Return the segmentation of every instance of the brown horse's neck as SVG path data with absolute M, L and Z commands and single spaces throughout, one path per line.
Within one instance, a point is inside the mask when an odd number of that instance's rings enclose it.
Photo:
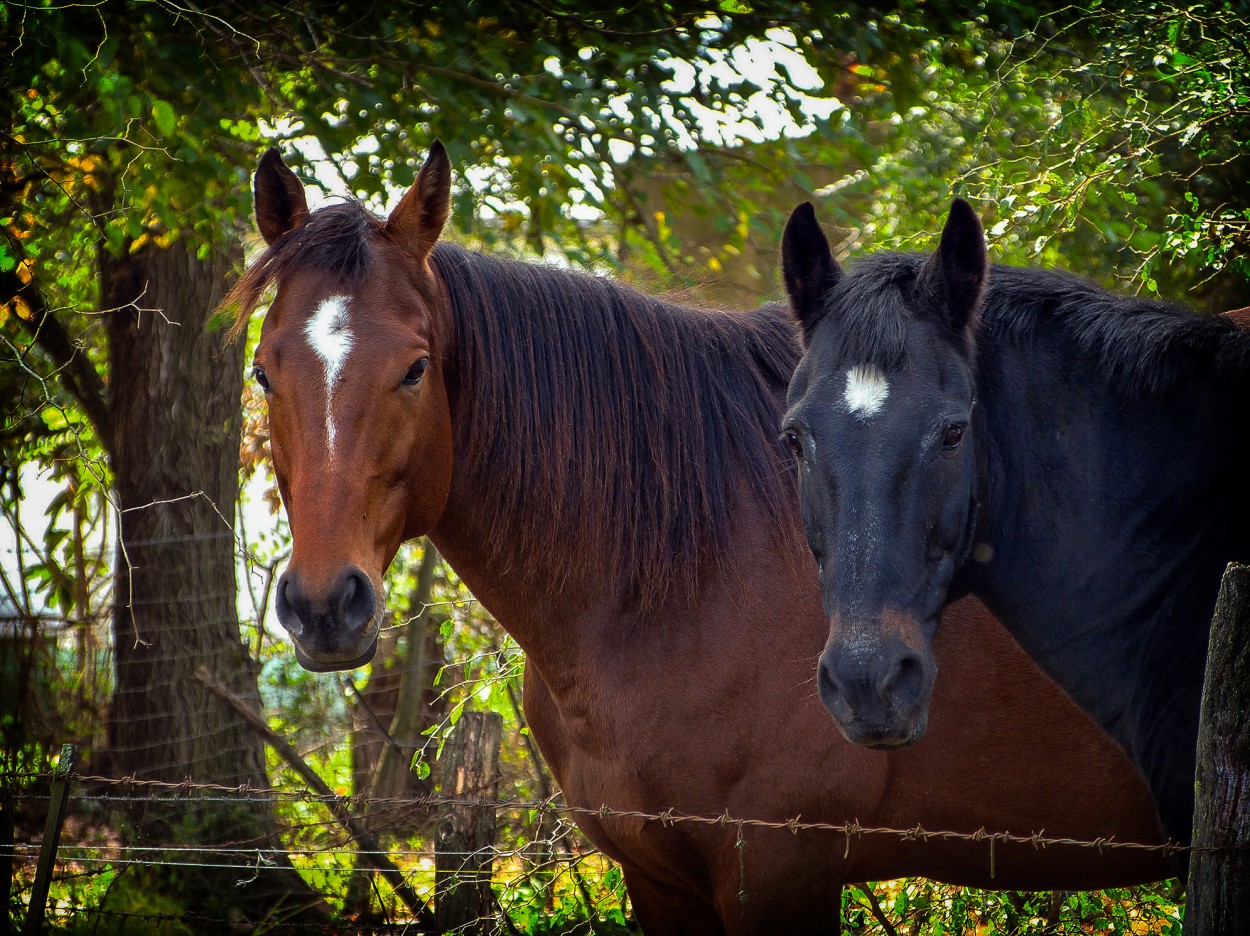
M 476 508 L 480 492 L 456 484 L 444 518 L 430 538 L 472 592 L 527 653 L 527 714 L 533 698 L 543 698 L 568 740 L 585 753 L 598 751 L 605 757 L 619 756 L 619 746 L 633 729 L 627 723 L 638 716 L 636 695 L 652 694 L 674 678 L 675 667 L 696 683 L 711 674 L 751 674 L 759 659 L 784 660 L 786 688 L 805 683 L 824 636 L 812 561 L 807 551 L 778 545 L 768 511 L 743 491 L 736 529 L 733 567 L 708 565 L 696 594 L 677 593 L 659 607 L 642 608 L 627 571 L 604 565 L 569 576 L 566 569 L 543 566 L 517 547 L 490 554 L 484 544 L 494 536 L 515 544 L 518 523 L 545 525 L 542 517 L 492 517 Z M 759 627 L 775 614 L 778 593 L 804 607 L 797 619 L 782 626 Z M 528 683 L 532 676 L 542 681 L 542 693 L 535 693 Z M 709 700 L 725 690 L 718 683 Z M 552 740 L 543 739 L 545 754 Z
M 429 537 L 479 601 L 497 618 L 531 657 L 550 658 L 554 661 L 576 657 L 590 623 L 597 615 L 609 615 L 624 604 L 625 576 L 605 568 L 596 581 L 588 577 L 570 578 L 566 569 L 536 565 L 533 558 L 517 547 L 520 541 L 516 534 L 519 523 L 541 524 L 541 519 L 488 516 L 480 507 L 483 499 L 458 476 L 442 521 Z
M 443 516 L 428 537 L 477 599 L 525 650 L 531 666 L 540 669 L 548 686 L 574 688 L 588 662 L 587 645 L 603 649 L 602 634 L 627 604 L 628 575 L 609 565 L 597 567 L 596 574 L 571 574 L 569 563 L 543 563 L 543 556 L 526 547 L 537 539 L 563 543 L 570 551 L 578 548 L 554 520 L 557 512 L 538 509 L 525 512 L 503 509 L 490 473 L 465 458 L 462 446 L 455 456 L 451 492 Z M 473 433 L 471 391 L 463 385 L 457 355 L 464 344 L 456 340 L 456 322 L 444 289 L 444 319 L 438 328 L 440 351 L 444 358 L 451 417 L 459 440 Z M 518 452 L 512 454 L 510 470 L 519 470 L 532 455 Z

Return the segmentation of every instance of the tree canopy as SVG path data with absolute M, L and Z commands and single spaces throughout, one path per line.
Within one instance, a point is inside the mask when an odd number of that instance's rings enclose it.
M 886 13 L 851 5 L 786 2 L 600 5 L 464 1 L 438 4 L 308 5 L 298 16 L 279 4 L 229 4 L 210 11 L 164 3 L 5 4 L 1 11 L 10 51 L 4 197 L 7 235 L 0 264 L 62 311 L 90 307 L 97 243 L 115 254 L 188 237 L 201 253 L 250 229 L 247 179 L 264 141 L 301 141 L 287 152 L 306 176 L 381 206 L 393 189 L 408 184 L 429 141 L 442 138 L 459 172 L 454 224 L 478 240 L 610 267 L 635 259 L 654 269 L 662 282 L 707 283 L 750 246 L 771 262 L 780 220 L 798 197 L 814 197 L 855 244 L 923 242 L 951 192 L 975 196 L 1005 257 L 1059 263 L 1071 255 L 1092 273 L 1181 291 L 1214 274 L 1201 294 L 1234 297 L 1243 282 L 1247 219 L 1237 197 L 1246 175 L 1245 9 L 1241 3 L 1076 5 L 1052 14 L 1021 4 L 904 4 Z M 101 390 L 79 364 L 62 376 L 80 403 Z M 90 328 L 62 315 L 66 333 L 104 366 Z M 758 294 L 776 283 L 767 269 L 750 282 Z

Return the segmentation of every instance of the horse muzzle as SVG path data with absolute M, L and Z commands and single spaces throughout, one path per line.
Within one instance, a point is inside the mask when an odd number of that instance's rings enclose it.
M 375 656 L 383 602 L 378 601 L 377 592 L 368 576 L 356 566 L 348 566 L 325 588 L 315 589 L 293 570 L 289 569 L 279 579 L 275 605 L 278 619 L 294 641 L 297 660 L 303 668 L 315 672 L 348 670 L 367 664 Z
M 857 639 L 845 642 L 831 639 L 820 657 L 817 678 L 820 700 L 846 739 L 852 743 L 872 748 L 890 748 L 908 745 L 920 740 L 926 731 L 929 706 L 936 674 L 936 663 L 927 647 L 918 649 L 895 637 L 867 641 L 861 634 Z
M 363 654 L 351 660 L 332 660 L 326 661 L 316 660 L 308 656 L 303 652 L 298 643 L 294 645 L 296 660 L 304 670 L 320 673 L 351 670 L 367 664 L 373 659 L 376 653 L 378 641 L 376 634 Z

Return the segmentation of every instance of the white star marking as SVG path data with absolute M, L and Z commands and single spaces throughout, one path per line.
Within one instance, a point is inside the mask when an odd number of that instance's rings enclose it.
M 889 395 L 889 385 L 883 374 L 872 366 L 852 367 L 847 373 L 846 386 L 844 394 L 844 400 L 848 409 L 862 420 L 871 417 L 881 410 Z
M 343 296 L 332 296 L 322 301 L 304 327 L 304 332 L 312 348 L 323 363 L 326 380 L 326 416 L 327 444 L 330 457 L 333 458 L 336 433 L 332 405 L 334 387 L 353 344 L 353 333 L 349 327 L 348 316 L 349 297 Z

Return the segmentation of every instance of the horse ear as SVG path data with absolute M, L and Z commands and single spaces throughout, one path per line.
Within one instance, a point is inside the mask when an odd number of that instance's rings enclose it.
M 842 272 L 832 254 L 828 241 L 816 219 L 814 208 L 810 202 L 804 202 L 795 208 L 787 223 L 782 239 L 782 264 L 783 276 L 791 304 L 791 311 L 803 328 L 803 342 L 807 343 L 827 308 L 825 301 L 826 294 L 841 278 Z
M 451 176 L 450 162 L 443 144 L 436 140 L 432 145 L 429 153 L 413 184 L 390 215 L 385 224 L 385 231 L 393 240 L 423 263 L 433 248 L 449 215 Z
M 925 291 L 937 302 L 949 326 L 957 332 L 967 328 L 980 310 L 989 271 L 984 233 L 978 216 L 970 204 L 960 197 L 953 202 L 936 251 L 921 271 L 920 282 Z
M 266 242 L 271 245 L 283 234 L 303 224 L 309 213 L 303 185 L 282 159 L 277 148 L 270 147 L 262 156 L 254 180 L 254 197 L 256 217 L 259 230 Z

